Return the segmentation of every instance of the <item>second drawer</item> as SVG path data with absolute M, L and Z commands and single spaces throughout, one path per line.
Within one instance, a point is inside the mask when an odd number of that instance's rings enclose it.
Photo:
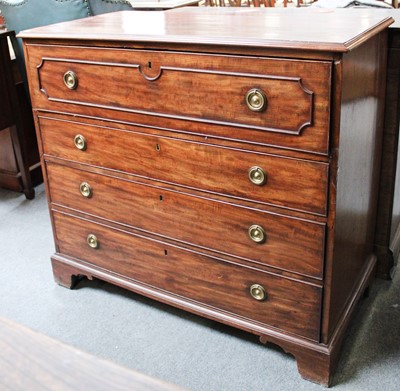
M 325 224 L 285 216 L 247 208 L 192 195 L 104 175 L 97 174 L 84 170 L 78 170 L 48 162 L 47 170 L 50 186 L 51 202 L 113 221 L 117 221 L 130 226 L 176 240 L 269 266 L 317 278 L 322 278 L 325 234 Z
M 200 142 L 196 142 L 115 129 L 47 118 L 40 118 L 40 123 L 44 153 L 50 155 L 91 165 L 127 172 L 135 175 L 212 193 L 220 194 L 234 198 L 257 202 L 326 216 L 327 207 L 328 163 L 316 162 L 217 146 Z

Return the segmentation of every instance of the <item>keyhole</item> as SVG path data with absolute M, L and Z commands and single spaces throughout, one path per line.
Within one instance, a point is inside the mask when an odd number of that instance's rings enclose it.
M 163 201 L 163 196 L 161 194 L 159 198 L 160 198 L 160 201 Z
M 148 64 L 148 68 L 151 69 L 152 67 L 152 62 L 149 61 Z
M 160 149 L 161 149 L 159 144 L 156 144 L 156 151 L 160 151 Z
M 165 248 L 164 253 L 166 257 L 168 254 L 168 252 Z

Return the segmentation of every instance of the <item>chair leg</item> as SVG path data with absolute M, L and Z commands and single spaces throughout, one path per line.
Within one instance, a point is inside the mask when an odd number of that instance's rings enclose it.
M 30 172 L 29 165 L 25 157 L 20 140 L 21 140 L 23 136 L 20 130 L 22 124 L 18 123 L 10 128 L 10 132 L 11 136 L 18 167 L 21 175 L 22 184 L 24 192 L 26 199 L 32 200 L 35 196 L 35 191 L 32 185 L 31 175 Z

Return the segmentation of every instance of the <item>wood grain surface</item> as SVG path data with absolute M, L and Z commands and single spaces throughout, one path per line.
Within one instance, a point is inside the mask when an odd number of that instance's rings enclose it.
M 163 117 L 182 118 L 212 124 L 228 124 L 238 127 L 298 135 L 305 126 L 315 127 L 317 131 L 324 128 L 326 138 L 329 118 L 330 82 L 330 63 L 323 62 L 224 56 L 213 56 L 155 51 L 115 50 L 110 49 L 102 51 L 81 47 L 75 49 L 60 47 L 43 47 L 39 50 L 36 46 L 35 51 L 41 61 L 38 67 L 39 89 L 44 96 L 41 101 L 47 106 L 47 100 L 68 104 L 82 104 L 97 107 L 111 107 Z M 259 112 L 252 111 L 245 103 L 246 93 L 255 88 L 263 91 L 267 101 L 265 109 Z M 63 74 L 68 71 L 74 71 L 78 80 L 77 89 L 68 89 L 63 82 Z M 98 81 L 93 83 L 92 74 L 97 74 Z
M 120 179 L 108 174 L 102 175 L 84 170 L 74 170 L 62 165 L 46 163 L 50 190 L 50 198 L 53 204 L 63 206 L 112 221 L 116 221 L 142 230 L 162 236 L 247 260 L 321 279 L 323 274 L 323 265 L 325 241 L 325 224 L 308 221 L 256 210 L 229 203 L 216 201 L 203 197 L 195 197 L 181 191 L 172 191 L 159 187 Z M 265 243 L 256 243 L 249 238 L 248 229 L 255 224 L 262 226 L 266 233 Z M 90 198 L 83 197 L 78 188 L 83 181 L 91 186 L 93 194 Z M 110 200 L 116 200 L 114 207 L 110 207 Z
M 276 342 L 296 356 L 300 373 L 308 379 L 328 385 L 339 357 L 340 345 L 356 303 L 373 277 L 376 257 L 373 253 L 382 133 L 387 37 L 385 29 L 393 19 L 357 10 L 339 10 L 296 12 L 244 9 L 186 9 L 162 13 L 117 13 L 23 32 L 32 95 L 57 251 L 52 258 L 55 281 L 70 288 L 76 275 L 100 278 L 172 305 L 254 333 L 264 341 Z M 250 113 L 244 98 L 251 87 L 265 91 L 268 105 L 264 111 Z M 251 223 L 265 226 L 266 240 L 261 245 L 250 242 L 246 230 Z M 254 166 L 265 171 L 267 181 L 259 187 L 250 181 L 248 172 Z M 68 91 L 61 80 L 67 70 L 77 73 L 78 88 Z M 253 284 L 263 285 L 267 296 L 262 302 L 251 297 L 249 289 Z M 81 180 L 90 183 L 94 194 L 87 200 L 78 193 Z M 80 152 L 72 142 L 78 133 L 86 138 L 87 148 Z M 100 244 L 95 250 L 86 243 L 88 234 L 95 234 Z
M 101 359 L 36 332 L 5 318 L 0 318 L 0 386 L 1 390 L 24 391 L 38 391 L 42 390 L 63 391 L 111 390 L 120 391 L 126 390 L 149 391 L 185 391 L 180 387 L 157 380 Z
M 276 276 L 272 274 L 226 262 L 221 259 L 209 257 L 193 251 L 122 231 L 54 211 L 55 233 L 58 239 L 59 253 L 68 255 L 102 269 L 165 292 L 244 317 L 251 321 L 274 327 L 318 341 L 319 337 L 320 308 L 322 289 L 316 285 Z M 263 301 L 257 301 L 251 297 L 249 290 L 253 284 L 260 284 L 266 289 L 267 299 Z M 94 234 L 99 242 L 99 248 L 93 249 L 87 243 L 88 234 Z
M 63 23 L 22 32 L 20 36 L 26 38 L 69 39 L 87 39 L 93 41 L 113 40 L 122 42 L 127 41 L 196 44 L 208 44 L 228 46 L 243 46 L 337 52 L 345 52 L 361 44 L 366 40 L 389 26 L 394 21 L 389 17 L 384 18 L 368 13 L 364 15 L 358 10 L 317 10 L 301 14 L 290 12 L 286 13 L 275 9 L 249 8 L 242 9 L 235 7 L 226 8 L 214 7 L 185 8 L 162 12 L 150 12 L 130 11 L 115 13 L 111 19 L 106 15 L 77 20 L 72 23 Z
M 179 130 L 188 130 L 188 123 L 195 123 L 197 133 L 205 135 L 213 134 L 222 137 L 299 149 L 323 154 L 327 153 L 329 142 L 329 125 L 331 82 L 331 62 L 246 56 L 208 55 L 204 54 L 141 50 L 126 50 L 105 48 L 101 51 L 85 46 L 72 47 L 27 45 L 27 55 L 37 67 L 31 78 L 31 89 L 37 109 L 44 108 L 63 111 L 82 108 L 103 114 L 105 109 L 113 111 L 113 118 L 119 118 L 122 112 L 153 117 L 158 127 L 170 120 L 186 121 L 183 125 L 175 124 Z M 252 111 L 246 104 L 246 93 L 255 88 L 264 92 L 266 99 L 266 108 L 259 112 Z M 78 84 L 76 89 L 70 90 L 63 84 L 63 75 L 68 71 L 73 71 L 77 76 Z
M 110 127 L 98 127 L 72 122 L 67 125 L 63 122 L 47 119 L 40 119 L 44 154 L 75 161 L 88 165 L 98 166 L 130 173 L 139 176 L 158 180 L 208 192 L 221 194 L 238 200 L 243 199 L 322 215 L 326 213 L 328 164 L 278 156 L 220 147 L 213 145 L 164 137 L 124 131 Z M 251 183 L 248 177 L 249 169 L 255 166 L 260 167 L 266 172 L 267 182 L 261 186 Z M 74 146 L 74 137 L 79 134 L 83 135 L 87 142 L 87 149 L 83 152 Z

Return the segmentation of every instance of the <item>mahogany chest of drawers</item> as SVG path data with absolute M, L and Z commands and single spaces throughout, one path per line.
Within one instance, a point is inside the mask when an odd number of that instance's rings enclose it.
M 259 335 L 262 342 L 274 342 L 296 357 L 301 376 L 328 385 L 338 357 L 341 340 L 353 308 L 372 278 L 376 261 L 373 249 L 379 169 L 386 53 L 386 29 L 392 20 L 371 15 L 364 17 L 340 10 L 328 13 L 308 13 L 301 19 L 296 14 L 261 10 L 203 9 L 184 9 L 165 12 L 122 12 L 30 30 L 23 32 L 28 75 L 56 247 L 52 262 L 55 279 L 60 284 L 71 288 L 77 275 L 99 278 L 169 304 Z

